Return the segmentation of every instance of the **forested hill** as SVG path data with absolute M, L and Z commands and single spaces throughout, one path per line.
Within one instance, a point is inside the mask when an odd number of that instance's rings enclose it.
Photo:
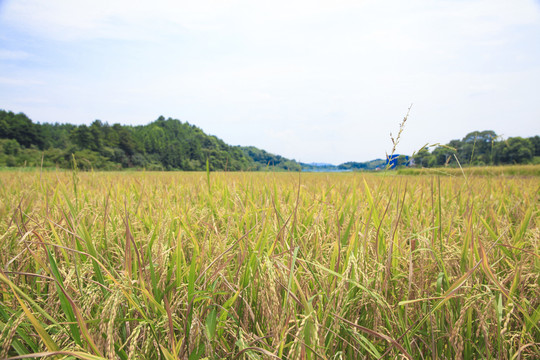
M 415 166 L 428 167 L 453 166 L 472 166 L 493 165 L 516 164 L 527 164 L 531 163 L 540 164 L 540 137 L 538 135 L 526 138 L 520 137 L 511 137 L 504 139 L 491 130 L 475 131 L 468 134 L 461 140 L 458 139 L 452 140 L 446 145 L 435 147 L 431 152 L 426 148 L 419 150 L 414 156 Z
M 40 166 L 43 160 L 43 167 L 71 168 L 73 156 L 80 169 L 100 169 L 111 170 L 127 168 L 143 168 L 149 170 L 205 170 L 207 159 L 210 170 L 259 170 L 267 168 L 298 171 L 302 167 L 296 162 L 254 147 L 230 146 L 215 136 L 207 135 L 198 127 L 175 119 L 160 117 L 152 123 L 142 126 L 110 125 L 97 120 L 90 125 L 34 123 L 23 113 L 16 114 L 9 111 L 0 110 L 0 166 Z

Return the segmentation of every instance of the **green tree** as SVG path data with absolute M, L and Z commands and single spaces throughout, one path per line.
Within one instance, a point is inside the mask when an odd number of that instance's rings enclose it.
M 90 149 L 94 151 L 100 152 L 102 150 L 103 146 L 103 123 L 99 120 L 95 120 L 90 126 L 89 130 L 90 130 L 91 139 Z
M 434 159 L 433 164 L 433 166 L 445 166 L 453 162 L 454 156 L 457 152 L 448 147 L 438 146 L 433 150 L 432 155 Z
M 536 136 L 528 138 L 529 140 L 532 144 L 534 148 L 534 152 L 533 156 L 540 156 L 540 136 L 536 135 Z
M 482 164 L 489 164 L 493 163 L 493 146 L 498 136 L 494 131 L 490 130 L 484 131 L 475 131 L 466 135 L 459 144 L 453 144 L 458 150 L 458 157 L 462 163 L 467 164 L 479 165 Z
M 430 158 L 432 157 L 428 149 L 427 148 L 423 148 L 416 153 L 413 158 L 416 165 L 416 166 L 423 167 L 430 167 Z
M 92 134 L 88 126 L 83 124 L 84 125 L 80 125 L 74 129 L 71 134 L 71 141 L 77 146 L 79 150 L 88 149 L 92 148 L 93 139 Z
M 20 144 L 14 139 L 4 139 L 0 144 L 2 145 L 3 151 L 4 154 L 9 155 L 17 156 L 19 153 L 21 149 Z
M 495 149 L 495 156 L 497 164 L 520 164 L 529 162 L 532 160 L 534 152 L 535 151 L 534 146 L 530 140 L 519 137 L 512 137 L 504 141 L 497 143 Z
M 43 150 L 44 142 L 39 133 L 39 125 L 35 124 L 23 113 L 15 114 L 12 112 L 8 112 L 1 110 L 0 113 L 0 138 L 15 139 L 21 146 L 26 147 L 35 146 Z

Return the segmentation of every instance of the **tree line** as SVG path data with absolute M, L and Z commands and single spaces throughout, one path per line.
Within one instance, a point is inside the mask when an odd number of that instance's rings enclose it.
M 423 148 L 413 156 L 414 162 L 416 166 L 429 167 L 468 165 L 472 166 L 493 165 L 517 164 L 540 163 L 540 136 L 537 135 L 529 138 L 517 137 L 511 137 L 504 139 L 491 130 L 484 131 L 475 131 L 468 134 L 461 140 L 452 140 L 448 144 L 436 146 L 431 152 L 427 147 Z
M 208 163 L 209 170 L 254 171 L 270 168 L 281 170 L 301 170 L 300 165 L 296 162 L 254 147 L 230 146 L 215 136 L 207 135 L 199 127 L 174 119 L 161 117 L 147 125 L 135 126 L 116 124 L 111 125 L 97 119 L 89 125 L 35 123 L 23 113 L 16 114 L 10 111 L 0 110 L 0 167 L 33 166 L 71 168 L 75 161 L 79 169 L 117 170 L 131 168 L 154 170 L 183 170 L 190 171 L 205 170 Z
M 206 170 L 207 162 L 210 170 L 256 171 L 268 168 L 293 171 L 308 170 L 312 167 L 254 147 L 230 146 L 215 136 L 207 135 L 199 128 L 186 122 L 161 116 L 156 120 L 147 125 L 135 126 L 108 123 L 96 120 L 89 125 L 35 123 L 24 114 L 0 110 L 0 167 L 38 166 L 49 167 L 72 168 L 75 160 L 79 169 L 116 170 L 132 168 L 152 170 L 180 170 L 193 171 Z M 435 146 L 431 152 L 426 146 L 413 155 L 414 165 L 424 167 L 470 165 L 490 165 L 540 163 L 540 136 L 526 138 L 514 137 L 504 139 L 491 130 L 470 132 L 462 140 L 452 140 L 448 144 Z M 371 170 L 381 166 L 384 160 L 378 160 L 362 163 L 351 162 L 331 167 L 341 170 Z

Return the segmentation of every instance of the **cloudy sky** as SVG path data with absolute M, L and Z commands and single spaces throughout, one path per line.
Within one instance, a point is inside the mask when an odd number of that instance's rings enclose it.
M 390 133 L 396 134 L 409 106 L 413 104 L 397 153 L 411 153 L 428 143 L 445 143 L 475 130 L 493 130 L 503 137 L 540 135 L 540 0 L 327 0 L 220 1 L 126 0 L 0 0 L 0 109 L 23 112 L 36 122 L 89 123 L 96 119 L 112 123 L 147 124 L 161 115 L 189 122 L 233 145 L 251 145 L 304 162 L 329 162 L 364 161 L 385 156 L 392 148 Z

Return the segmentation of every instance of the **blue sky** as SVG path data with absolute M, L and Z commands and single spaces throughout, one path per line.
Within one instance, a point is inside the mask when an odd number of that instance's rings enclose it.
M 0 0 L 0 108 L 26 114 L 36 122 L 91 123 L 95 118 L 111 123 L 146 124 L 163 115 L 192 123 L 234 145 L 253 145 L 299 161 L 339 163 L 380 158 L 392 149 L 390 133 L 396 134 L 409 105 L 413 105 L 398 148 L 399 153 L 411 153 L 428 143 L 445 143 L 475 130 L 494 130 L 503 137 L 540 135 L 540 2 L 527 0 L 362 0 L 188 1 L 156 0 L 152 1 L 96 0 L 89 2 L 61 0 Z

